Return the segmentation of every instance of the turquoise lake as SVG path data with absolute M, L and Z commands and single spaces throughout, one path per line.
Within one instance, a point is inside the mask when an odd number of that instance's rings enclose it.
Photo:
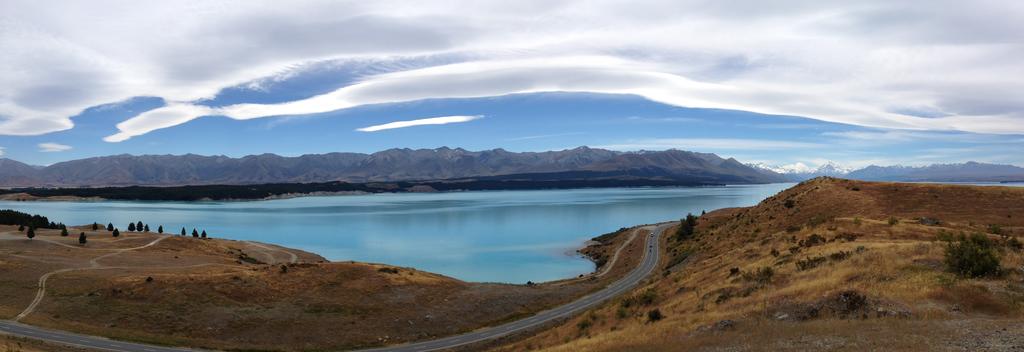
M 313 252 L 335 261 L 350 260 L 381 263 L 412 267 L 470 281 L 523 283 L 527 281 L 539 282 L 570 277 L 593 271 L 595 265 L 574 253 L 587 239 L 624 227 L 679 219 L 686 214 L 727 207 L 751 206 L 793 184 L 768 184 L 683 188 L 629 188 L 354 195 L 243 202 L 146 202 L 124 201 L 72 202 L 0 202 L 0 209 L 11 209 L 47 216 L 52 220 L 69 224 L 113 223 L 124 231 L 129 222 L 142 221 L 155 228 L 162 224 L 168 232 L 178 233 L 182 227 L 204 229 L 213 237 L 266 242 Z

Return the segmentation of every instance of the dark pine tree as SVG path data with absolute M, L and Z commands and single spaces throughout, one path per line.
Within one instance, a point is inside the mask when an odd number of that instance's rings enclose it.
M 681 220 L 681 224 L 676 234 L 678 240 L 683 240 L 689 238 L 694 232 L 695 227 L 697 222 L 697 217 L 689 213 L 688 213 L 685 219 Z
M 107 227 L 107 231 L 113 231 L 114 229 L 113 225 L 111 224 L 113 223 L 108 223 Z
M 29 228 L 26 235 L 29 239 L 33 239 L 35 236 L 35 232 L 34 228 Z
M 147 223 L 144 227 L 144 231 L 146 232 L 150 232 L 150 229 Z
M 95 231 L 96 231 L 100 228 L 99 227 L 98 223 L 94 222 L 92 226 L 92 230 Z
M 205 239 L 207 238 L 207 234 L 205 230 L 203 230 L 201 234 L 201 238 Z
M 144 226 L 143 222 L 139 221 L 138 222 L 136 226 L 136 229 L 141 232 L 142 231 L 143 231 Z
M 83 232 L 81 232 L 78 239 L 78 242 L 83 245 L 86 244 L 87 240 L 86 234 Z
M 62 228 L 61 231 L 61 236 L 63 237 L 67 237 L 69 234 L 66 228 Z
M 186 229 L 183 227 L 181 230 L 180 235 L 182 236 L 186 236 Z
M 163 234 L 164 231 L 162 226 L 161 224 L 158 228 L 158 232 L 159 234 Z
M 119 237 L 120 233 L 118 229 L 116 227 L 112 232 L 113 237 Z
M 23 225 L 19 225 L 18 230 L 20 232 L 26 231 L 25 230 L 25 226 Z
M 194 228 L 192 232 L 192 237 L 198 238 L 199 236 L 199 235 L 198 231 Z
M 136 229 L 136 225 L 133 223 L 129 223 L 128 227 L 127 228 L 129 232 L 134 232 Z
M 38 215 L 33 215 L 8 209 L 0 210 L 0 225 L 23 225 L 29 228 L 57 228 L 49 226 L 50 222 L 46 217 Z

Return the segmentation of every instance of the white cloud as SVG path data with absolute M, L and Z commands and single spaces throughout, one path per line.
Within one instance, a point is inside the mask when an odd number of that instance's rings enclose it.
M 866 146 L 884 144 L 895 144 L 922 141 L 957 142 L 977 144 L 1012 144 L 1024 142 L 1024 140 L 1014 136 L 997 136 L 955 132 L 919 131 L 897 130 L 865 130 L 861 131 L 831 131 L 820 133 L 825 137 L 831 138 L 833 142 L 849 145 L 859 145 Z
M 55 143 L 39 143 L 38 146 L 40 152 L 61 152 L 71 150 L 72 148 L 71 146 Z
M 427 118 L 412 120 L 391 122 L 384 124 L 365 127 L 356 129 L 357 131 L 366 132 L 373 132 L 385 130 L 402 128 L 427 125 L 441 125 L 455 123 L 467 122 L 483 118 L 481 115 L 475 115 L 473 116 L 447 116 Z
M 772 114 L 787 114 L 817 117 L 822 120 L 876 127 L 920 129 L 953 129 L 963 117 L 925 118 L 889 113 L 869 104 L 856 105 L 834 101 L 831 91 L 791 92 L 788 87 L 759 84 L 748 86 L 718 83 L 700 82 L 664 72 L 658 65 L 602 56 L 466 62 L 376 75 L 359 82 L 319 96 L 277 104 L 239 104 L 216 108 L 177 104 L 143 113 L 118 125 L 119 133 L 108 137 L 107 141 L 120 141 L 158 129 L 173 126 L 209 114 L 221 115 L 242 120 L 274 116 L 314 114 L 369 104 L 404 102 L 433 98 L 473 98 L 513 94 L 564 91 L 639 95 L 654 101 L 677 106 L 737 109 Z M 1024 126 L 1000 126 L 997 130 L 978 129 L 993 133 L 1024 131 Z M 998 126 L 993 120 L 980 117 L 969 117 L 982 126 L 985 121 Z
M 673 105 L 737 109 L 806 117 L 872 127 L 1024 134 L 1024 104 L 1018 94 L 1024 87 L 1024 61 L 1018 60 L 1024 53 L 1024 4 L 1001 1 L 835 1 L 763 3 L 759 2 L 649 1 L 640 5 L 618 1 L 582 0 L 552 4 L 546 1 L 449 1 L 409 6 L 404 2 L 382 1 L 363 2 L 301 1 L 282 6 L 273 1 L 211 1 L 152 3 L 105 1 L 59 4 L 13 0 L 0 3 L 0 67 L 8 68 L 0 77 L 0 135 L 32 135 L 72 128 L 70 117 L 87 108 L 140 96 L 163 97 L 172 106 L 124 122 L 108 141 L 120 141 L 157 129 L 184 123 L 200 115 L 221 114 L 240 119 L 321 112 L 372 103 L 448 97 L 468 97 L 565 90 L 635 94 Z M 388 60 L 459 53 L 463 64 L 367 76 L 359 85 L 323 96 L 277 105 L 245 104 L 218 109 L 191 106 L 189 102 L 214 96 L 222 88 L 284 79 L 309 63 L 331 60 Z M 389 69 L 405 70 L 400 63 Z
M 3 156 L 5 153 L 5 149 L 4 147 L 0 147 L 0 156 Z
M 655 138 L 648 139 L 631 140 L 621 143 L 593 146 L 597 148 L 628 151 L 643 150 L 662 150 L 671 149 L 694 150 L 708 150 L 713 151 L 722 150 L 795 150 L 825 147 L 821 144 L 778 140 L 750 139 L 715 138 Z

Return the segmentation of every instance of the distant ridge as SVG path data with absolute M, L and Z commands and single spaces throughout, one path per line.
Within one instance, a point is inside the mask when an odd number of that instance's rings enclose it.
M 974 162 L 956 164 L 937 164 L 919 167 L 893 166 L 886 167 L 873 165 L 853 171 L 846 175 L 847 178 L 874 181 L 942 182 L 997 182 L 1024 181 L 1024 168 L 1011 165 L 990 164 Z
M 800 163 L 794 164 L 803 167 L 774 167 L 763 164 L 750 164 L 749 166 L 762 170 L 775 172 L 793 181 L 801 181 L 820 176 L 831 176 L 858 180 L 873 181 L 932 182 L 1024 182 L 1024 168 L 1011 165 L 981 163 L 972 161 L 964 163 L 936 164 L 925 166 L 882 166 L 872 165 L 859 169 L 854 170 L 842 167 L 832 161 L 814 169 Z
M 8 159 L 0 159 L 0 187 L 87 187 L 144 185 L 152 186 L 203 185 L 217 184 L 226 185 L 323 182 L 381 182 L 460 179 L 487 177 L 513 177 L 517 179 L 645 179 L 683 181 L 695 184 L 738 184 L 784 182 L 786 178 L 773 172 L 752 168 L 731 158 L 724 159 L 714 154 L 676 150 L 658 151 L 620 152 L 586 147 L 557 151 L 516 153 L 500 149 L 480 151 L 444 147 L 435 149 L 391 149 L 370 154 L 348 153 L 309 154 L 296 157 L 286 157 L 273 154 L 252 155 L 239 158 L 193 155 L 119 155 L 72 160 L 38 168 Z

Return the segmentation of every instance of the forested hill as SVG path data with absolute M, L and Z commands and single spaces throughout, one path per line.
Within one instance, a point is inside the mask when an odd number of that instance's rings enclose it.
M 351 183 L 343 182 L 311 183 L 285 183 L 250 185 L 203 185 L 159 187 L 145 186 L 83 188 L 20 188 L 0 190 L 0 199 L 13 200 L 35 200 L 40 198 L 61 197 L 66 199 L 79 198 L 96 198 L 120 200 L 179 201 L 218 200 L 257 200 L 290 196 L 374 193 L 386 193 L 491 190 L 521 190 L 620 187 L 671 186 L 709 186 L 718 184 L 648 179 L 584 179 L 532 180 L 520 178 L 486 178 L 442 181 L 410 182 Z
M 185 155 L 121 155 L 74 160 L 43 167 L 35 167 L 9 159 L 0 159 L 0 187 L 85 187 L 132 186 L 233 185 L 280 183 L 318 183 L 340 181 L 352 183 L 442 180 L 531 174 L 530 179 L 541 177 L 624 179 L 651 179 L 691 184 L 722 183 L 737 184 L 781 182 L 785 180 L 781 175 L 747 166 L 731 158 L 722 158 L 714 154 L 675 150 L 644 152 L 621 152 L 585 147 L 559 151 L 535 152 L 511 152 L 501 149 L 473 151 L 443 147 L 436 149 L 392 149 L 370 154 L 350 153 L 315 154 L 291 157 L 268 154 L 240 157 Z

